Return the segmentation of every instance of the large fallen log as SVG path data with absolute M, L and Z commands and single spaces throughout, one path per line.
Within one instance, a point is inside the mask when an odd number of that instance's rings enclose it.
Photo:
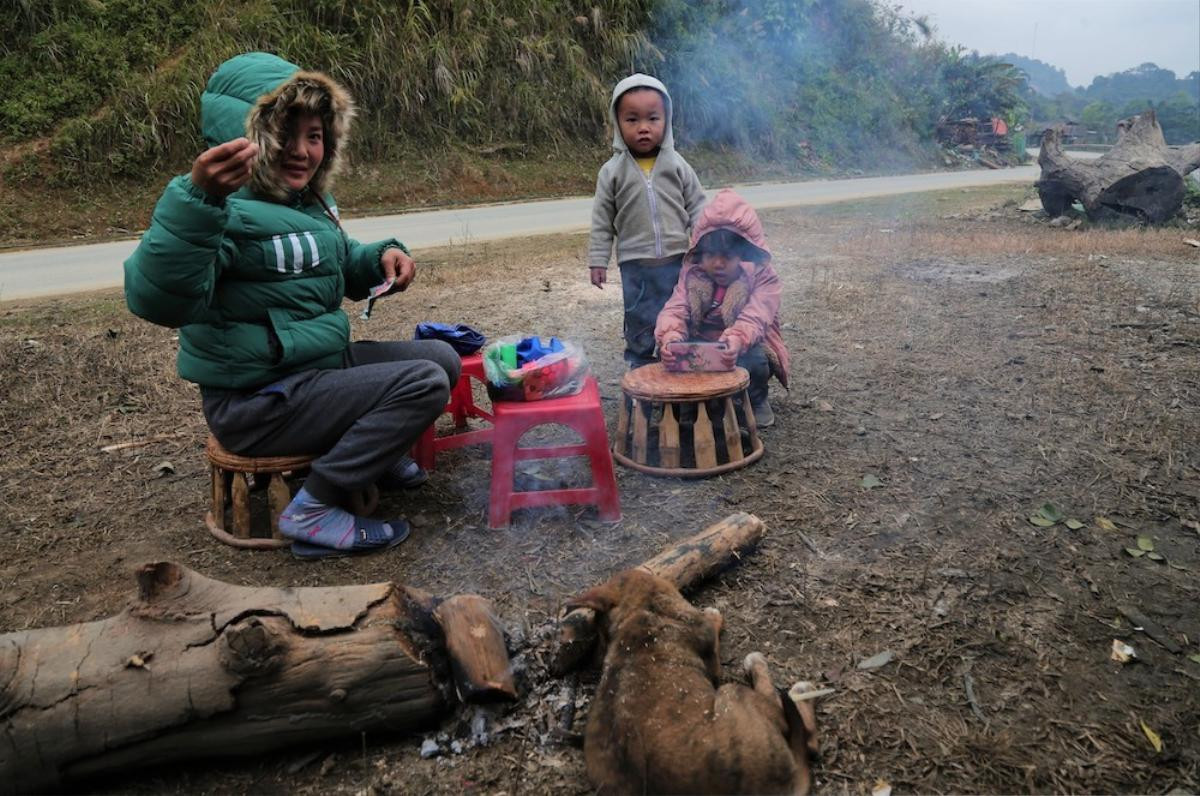
M 237 586 L 210 579 L 174 563 L 147 564 L 138 571 L 139 594 L 122 614 L 95 622 L 0 635 L 0 792 L 26 792 L 133 766 L 212 756 L 253 754 L 269 749 L 368 730 L 405 731 L 429 725 L 445 713 L 454 691 L 475 696 L 513 696 L 504 643 L 484 599 L 456 600 L 434 618 L 439 601 L 417 590 L 392 584 L 290 589 Z M 469 660 L 477 649 L 486 649 L 485 662 Z M 451 686 L 451 667 L 460 679 Z
M 1172 217 L 1180 210 L 1185 192 L 1184 177 L 1200 166 L 1200 144 L 1177 147 L 1168 147 L 1152 110 L 1118 124 L 1118 141 L 1111 149 L 1094 160 L 1075 159 L 1063 153 L 1060 129 L 1048 129 L 1043 136 L 1038 162 L 1043 172 L 1036 184 L 1044 210 L 1052 217 L 1062 216 L 1074 201 L 1079 200 L 1091 221 L 1133 221 L 1139 223 L 1160 223 Z
M 765 534 L 765 525 L 758 517 L 745 513 L 737 513 L 729 516 L 669 548 L 639 566 L 670 581 L 682 591 L 735 563 L 742 555 L 755 547 Z M 580 608 L 568 612 L 560 618 L 557 643 L 551 663 L 552 672 L 562 675 L 576 668 L 595 648 L 597 632 L 595 611 L 587 608 Z

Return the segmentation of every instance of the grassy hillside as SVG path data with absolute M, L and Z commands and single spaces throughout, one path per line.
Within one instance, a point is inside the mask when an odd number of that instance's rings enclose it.
M 602 0 L 588 3 L 539 0 L 408 0 L 16 0 L 15 11 L 0 20 L 0 78 L 7 87 L 0 109 L 0 240 L 13 241 L 47 225 L 61 236 L 138 223 L 111 211 L 130 202 L 145 214 L 157 187 L 199 152 L 198 98 L 212 68 L 234 53 L 266 49 L 308 67 L 328 71 L 350 87 L 362 108 L 351 154 L 361 173 L 387 173 L 373 185 L 340 188 L 343 204 L 395 207 L 441 200 L 446 186 L 491 198 L 546 192 L 586 192 L 605 150 L 607 100 L 613 83 L 634 69 L 662 75 L 676 98 L 676 137 L 711 180 L 720 168 L 730 173 L 779 174 L 907 167 L 930 158 L 932 127 L 939 116 L 966 112 L 981 95 L 989 113 L 1020 114 L 1019 101 L 1005 84 L 1013 76 L 929 39 L 927 28 L 877 0 Z M 114 218 L 89 220 L 83 232 L 51 223 L 34 205 L 50 195 L 63 220 L 79 219 L 90 202 Z

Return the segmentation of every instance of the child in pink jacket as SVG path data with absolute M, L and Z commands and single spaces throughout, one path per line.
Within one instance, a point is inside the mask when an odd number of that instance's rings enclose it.
M 758 428 L 774 424 L 774 414 L 767 399 L 768 381 L 772 374 L 786 387 L 789 357 L 781 335 L 779 320 L 781 285 L 764 238 L 761 222 L 752 207 L 733 190 L 721 190 L 703 209 L 692 230 L 690 248 L 684 257 L 684 267 L 672 294 L 656 320 L 655 336 L 662 359 L 670 361 L 669 343 L 679 341 L 704 341 L 725 343 L 727 364 L 745 367 L 750 374 L 749 395 Z

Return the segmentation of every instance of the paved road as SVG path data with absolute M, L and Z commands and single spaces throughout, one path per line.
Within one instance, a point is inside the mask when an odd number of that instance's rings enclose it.
M 590 220 L 591 197 L 444 209 L 346 220 L 343 224 L 350 235 L 365 241 L 396 236 L 414 250 L 457 243 L 587 230 Z M 122 261 L 135 249 L 137 239 L 95 244 L 21 250 L 0 254 L 0 301 L 69 293 L 122 285 Z M 1016 168 L 736 186 L 751 204 L 760 209 L 825 203 L 907 193 L 1021 182 L 1031 183 L 1039 176 L 1036 165 Z

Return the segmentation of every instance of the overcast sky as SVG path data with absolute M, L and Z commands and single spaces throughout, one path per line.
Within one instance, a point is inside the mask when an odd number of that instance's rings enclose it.
M 987 54 L 1014 53 L 1038 59 L 1064 69 L 1068 82 L 1074 86 L 1088 86 L 1096 75 L 1108 75 L 1149 61 L 1175 72 L 1178 78 L 1200 69 L 1200 0 L 895 0 L 901 7 L 918 15 L 927 14 L 936 27 L 938 38 Z

